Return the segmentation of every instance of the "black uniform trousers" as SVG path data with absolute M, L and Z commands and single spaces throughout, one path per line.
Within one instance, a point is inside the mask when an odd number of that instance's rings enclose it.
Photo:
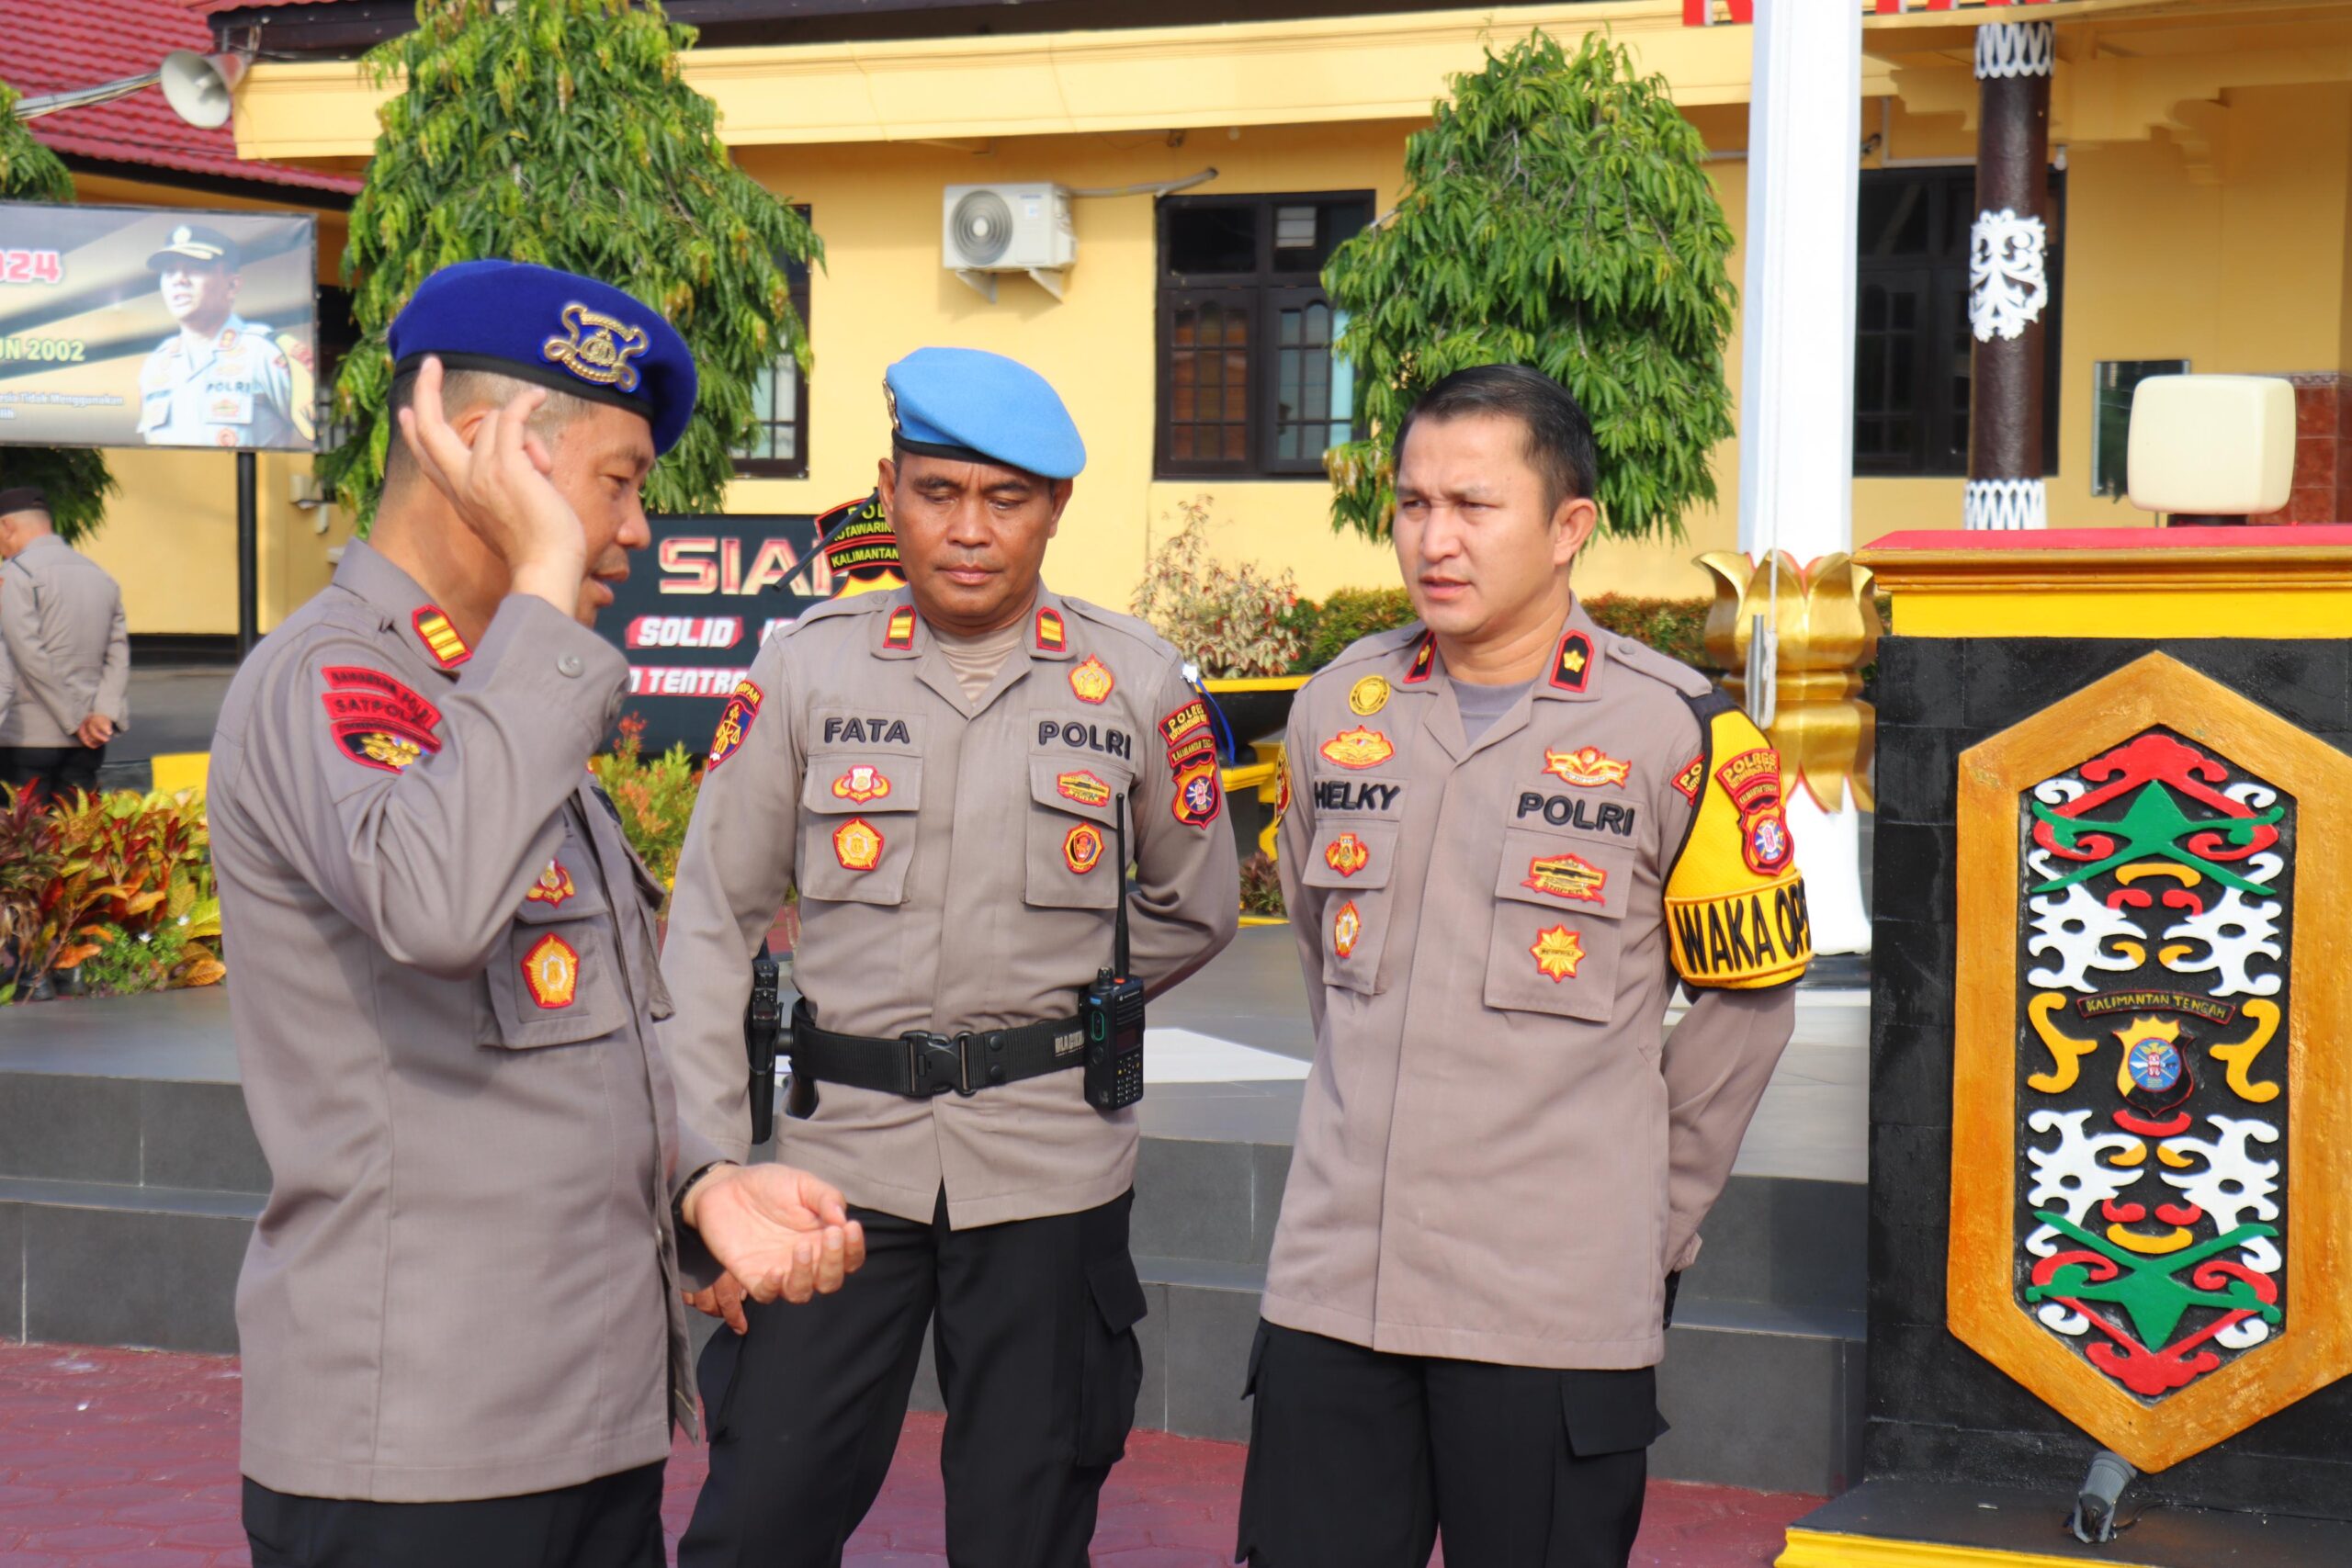
M 1624 1568 L 1635 1541 L 1645 1498 L 1647 1445 L 1666 1428 L 1657 1411 L 1655 1369 L 1603 1371 L 1561 1371 L 1393 1354 L 1261 1322 L 1250 1363 L 1252 1424 L 1235 1560 L 1260 1568 L 1422 1568 L 1442 1536 L 1447 1568 Z
M 1086 1568 L 1101 1485 L 1125 1450 L 1142 1377 L 1136 1327 L 1147 1307 L 1128 1247 L 1129 1193 L 1093 1211 L 951 1231 L 943 1193 L 930 1224 L 854 1209 L 865 1229 L 867 1260 L 839 1293 L 801 1304 L 747 1305 L 748 1334 L 718 1330 L 699 1364 L 711 1429 L 711 1472 L 678 1553 L 679 1568 L 833 1568 L 888 1475 L 928 1325 L 948 1416 L 941 1451 L 947 1556 L 954 1568 Z
M 242 1513 L 255 1568 L 665 1568 L 665 1549 L 660 1512 L 665 1463 L 656 1462 L 569 1487 L 521 1495 L 455 1502 L 399 1504 L 285 1495 L 244 1479 Z
M 59 748 L 0 747 L 0 783 L 21 788 L 37 785 L 53 798 L 66 798 L 75 788 L 95 793 L 106 747 L 90 748 L 77 744 Z

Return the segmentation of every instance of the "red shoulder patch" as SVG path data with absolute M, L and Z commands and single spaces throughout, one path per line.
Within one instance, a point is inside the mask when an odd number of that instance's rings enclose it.
M 763 693 L 754 682 L 745 679 L 739 682 L 722 711 L 707 760 L 707 769 L 715 769 L 740 749 L 763 700 Z
M 443 748 L 436 732 L 442 716 L 437 707 L 394 677 L 368 667 L 334 666 L 322 670 L 328 687 L 322 696 L 336 743 L 352 761 L 395 774 Z

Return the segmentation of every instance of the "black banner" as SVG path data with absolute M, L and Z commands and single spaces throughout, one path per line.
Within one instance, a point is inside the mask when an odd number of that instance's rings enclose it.
M 763 638 L 828 598 L 900 586 L 896 542 L 876 496 L 868 495 L 819 515 L 722 515 L 652 518 L 652 546 L 633 560 L 631 575 L 598 616 L 596 630 L 627 656 L 632 670 L 621 716 L 644 720 L 641 745 L 650 756 L 681 741 L 698 758 L 707 751 L 726 699 L 745 675 Z M 821 558 L 811 559 L 825 540 Z

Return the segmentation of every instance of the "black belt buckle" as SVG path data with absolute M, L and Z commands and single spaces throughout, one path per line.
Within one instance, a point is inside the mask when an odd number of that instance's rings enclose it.
M 968 1031 L 952 1036 L 922 1031 L 909 1031 L 900 1036 L 908 1050 L 910 1083 L 914 1098 L 933 1098 L 953 1091 L 967 1099 L 977 1092 L 970 1080 L 968 1051 L 972 1037 Z

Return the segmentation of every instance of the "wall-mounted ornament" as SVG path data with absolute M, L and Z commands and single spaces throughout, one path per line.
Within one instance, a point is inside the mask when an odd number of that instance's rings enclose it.
M 2324 949 L 2352 913 L 2352 872 L 2334 850 L 2352 829 L 2352 759 L 2166 655 L 2151 654 L 1968 751 L 1961 760 L 1959 956 L 1948 1309 L 1953 1332 L 2097 1439 L 2144 1469 L 2161 1469 L 2212 1445 L 2352 1370 L 2352 1255 L 2344 1239 L 2352 1213 L 2352 1074 L 2328 1046 L 2350 990 Z

